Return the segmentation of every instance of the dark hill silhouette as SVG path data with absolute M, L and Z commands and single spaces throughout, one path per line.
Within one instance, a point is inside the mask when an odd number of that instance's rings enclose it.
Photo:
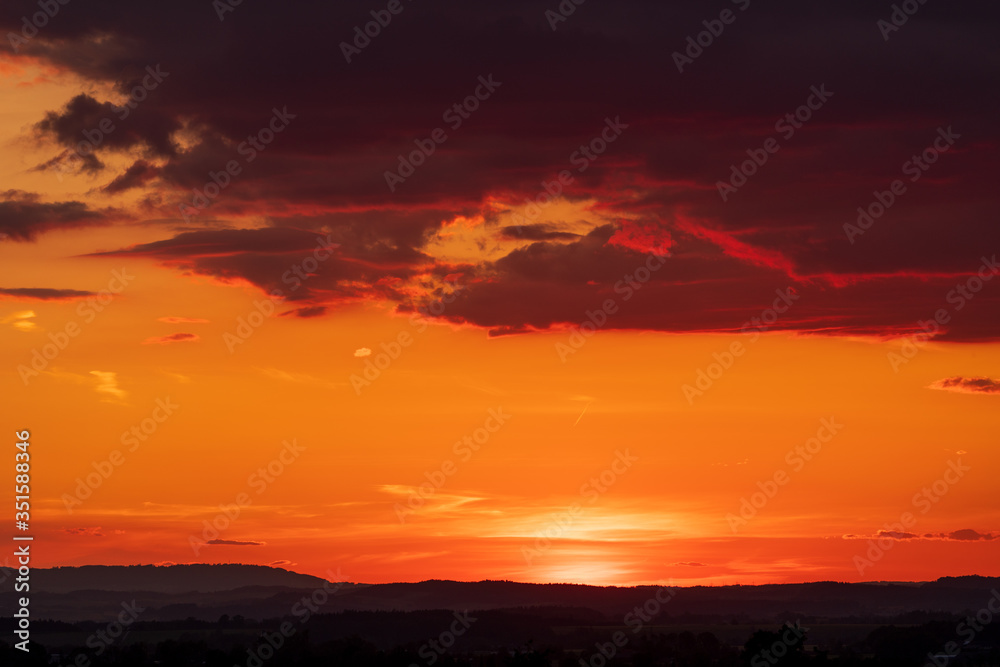
M 540 607 L 591 609 L 610 619 L 618 618 L 650 599 L 657 590 L 656 586 L 604 587 L 570 584 L 531 584 L 506 581 L 463 582 L 434 580 L 412 583 L 368 584 L 333 584 L 320 578 L 263 566 L 223 564 L 211 565 L 68 567 L 32 570 L 32 612 L 36 617 L 71 621 L 111 619 L 120 609 L 121 601 L 134 599 L 146 609 L 144 620 L 216 619 L 225 614 L 259 619 L 287 615 L 299 601 L 325 586 L 330 595 L 320 612 L 360 611 L 477 610 Z M 957 613 L 981 609 L 1000 585 L 1000 579 L 983 577 L 948 577 L 932 582 L 816 583 L 710 587 L 698 586 L 681 589 L 663 610 L 671 615 L 731 616 L 754 620 L 802 616 L 826 618 L 883 618 L 915 612 Z M 13 591 L 0 594 L 5 608 L 14 609 Z
M 205 564 L 189 564 L 164 566 L 148 565 L 116 566 L 91 565 L 76 567 L 60 567 L 32 570 L 32 590 L 59 593 L 87 590 L 120 591 L 145 591 L 171 593 L 224 591 L 250 586 L 278 586 L 292 588 L 314 588 L 323 584 L 324 579 L 269 566 L 234 564 L 217 565 Z

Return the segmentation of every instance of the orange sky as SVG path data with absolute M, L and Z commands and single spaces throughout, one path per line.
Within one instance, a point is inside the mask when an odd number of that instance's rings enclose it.
M 856 335 L 823 336 L 779 330 L 762 336 L 604 329 L 563 362 L 556 348 L 570 339 L 565 325 L 517 336 L 488 337 L 480 325 L 412 319 L 388 299 L 348 299 L 323 318 L 279 317 L 291 304 L 282 304 L 230 352 L 226 338 L 266 295 L 250 282 L 198 275 L 153 257 L 87 255 L 171 238 L 182 225 L 139 206 L 137 193 L 109 199 L 94 177 L 28 171 L 53 149 L 30 137 L 29 126 L 78 92 L 111 94 L 108 88 L 41 65 L 0 61 L 0 175 L 5 189 L 38 193 L 46 201 L 78 200 L 96 209 L 113 205 L 122 219 L 105 225 L 49 231 L 30 242 L 0 241 L 0 287 L 107 290 L 117 272 L 129 281 L 99 312 L 84 299 L 48 300 L 9 296 L 0 300 L 3 418 L 7 431 L 31 430 L 34 565 L 224 562 L 275 563 L 317 576 L 337 567 L 351 581 L 380 582 L 442 578 L 628 584 L 673 580 L 681 585 L 822 580 L 923 580 L 962 574 L 1000 575 L 1000 538 L 997 498 L 996 395 L 931 389 L 944 378 L 996 375 L 1000 360 L 998 344 L 929 342 L 895 373 L 887 355 L 900 351 L 905 339 Z M 484 216 L 454 214 L 423 251 L 456 263 L 501 255 L 524 242 L 482 246 L 489 233 Z M 683 390 L 738 340 L 746 350 L 709 388 L 689 402 Z M 877 562 L 858 568 L 873 536 L 912 512 L 912 539 L 892 540 Z M 617 217 L 585 199 L 558 202 L 547 214 L 575 216 L 582 230 Z M 351 380 L 403 333 L 411 343 L 370 383 L 357 392 Z M 734 531 L 731 517 L 777 473 L 787 481 Z M 36 373 L 24 374 L 34 355 L 71 325 L 80 332 Z M 815 437 L 825 422 L 843 426 L 807 462 L 790 453 Z M 943 478 L 947 492 L 929 506 L 913 497 Z M 264 228 L 263 216 L 232 214 L 227 220 L 233 228 Z M 80 481 L 103 467 L 111 475 L 80 494 Z M 620 310 L 652 306 L 656 295 L 640 292 Z M 232 521 L 218 519 L 220 510 L 249 500 Z M 420 504 L 412 495 L 429 479 L 436 486 Z M 230 524 L 210 535 L 204 521 Z M 128 156 L 117 155 L 107 163 L 127 167 Z M 173 343 L 155 340 L 180 333 L 191 334 Z M 145 439 L 132 441 L 125 433 L 136 427 Z M 960 462 L 963 476 L 945 472 Z M 288 255 L 293 264 L 310 254 Z

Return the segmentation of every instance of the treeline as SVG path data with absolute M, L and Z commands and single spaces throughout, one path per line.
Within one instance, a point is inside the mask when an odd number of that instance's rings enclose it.
M 934 620 L 918 625 L 888 625 L 875 628 L 864 640 L 851 645 L 821 646 L 809 638 L 808 624 L 789 624 L 753 632 L 741 647 L 728 645 L 711 632 L 662 632 L 652 629 L 633 636 L 619 628 L 595 626 L 559 626 L 558 622 L 579 622 L 581 614 L 569 612 L 563 619 L 511 611 L 493 612 L 492 628 L 470 626 L 467 636 L 454 637 L 447 647 L 441 645 L 442 635 L 432 632 L 420 640 L 385 641 L 385 636 L 418 634 L 441 620 L 436 612 L 398 613 L 350 612 L 347 626 L 368 626 L 373 619 L 383 624 L 378 643 L 357 633 L 328 639 L 329 624 L 337 614 L 316 617 L 300 630 L 285 636 L 245 619 L 224 617 L 214 624 L 199 621 L 141 624 L 127 640 L 97 650 L 84 644 L 32 643 L 29 655 L 14 648 L 12 643 L 0 642 L 0 665 L 102 667 L 414 667 L 708 667 L 887 666 L 891 667 L 1000 665 L 1000 623 L 981 626 L 972 636 L 960 630 L 963 619 Z M 46 629 L 52 637 L 90 633 L 95 624 L 39 622 L 38 630 Z M 521 642 L 492 644 L 483 637 L 485 629 L 492 636 L 521 636 Z

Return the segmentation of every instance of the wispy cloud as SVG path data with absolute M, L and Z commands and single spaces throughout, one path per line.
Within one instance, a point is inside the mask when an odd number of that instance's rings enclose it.
M 60 531 L 71 535 L 83 536 L 102 537 L 105 536 L 100 526 L 95 527 L 62 528 Z
M 340 387 L 347 386 L 347 382 L 334 382 L 321 378 L 306 374 L 298 373 L 293 373 L 273 368 L 258 368 L 257 370 L 270 379 L 293 383 L 304 384 L 326 387 Z
M 197 334 L 181 332 L 165 336 L 147 338 L 143 343 L 144 345 L 155 344 L 163 345 L 181 342 L 197 342 L 200 338 Z
M 18 299 L 45 300 L 58 300 L 77 299 L 94 295 L 94 292 L 70 289 L 36 288 L 0 288 L 0 296 L 6 296 Z
M 863 540 L 885 538 L 896 540 L 935 540 L 958 541 L 989 541 L 1000 538 L 1000 534 L 996 534 L 989 532 L 980 532 L 973 529 L 961 529 L 949 532 L 928 533 L 920 534 L 905 532 L 879 530 L 875 535 L 857 534 L 850 534 L 842 535 L 843 539 L 850 539 Z
M 112 372 L 98 371 L 94 370 L 89 373 L 97 378 L 95 390 L 106 397 L 104 400 L 110 402 L 123 402 L 128 393 L 118 386 L 117 372 Z
M 6 324 L 10 324 L 17 330 L 26 332 L 31 331 L 37 328 L 37 324 L 31 320 L 36 317 L 36 312 L 29 310 L 25 311 L 18 311 L 0 320 L 0 323 Z
M 197 318 L 170 316 L 157 318 L 157 321 L 172 324 L 203 324 L 210 323 L 210 320 Z
M 939 380 L 927 386 L 927 388 L 958 393 L 979 394 L 1000 394 L 1000 380 L 996 380 L 988 377 L 969 377 L 955 376 Z

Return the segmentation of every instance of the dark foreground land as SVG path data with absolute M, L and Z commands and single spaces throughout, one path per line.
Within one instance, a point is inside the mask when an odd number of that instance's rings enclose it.
M 116 568 L 61 568 L 33 572 L 29 653 L 15 649 L 14 621 L 8 615 L 0 642 L 0 665 L 153 666 L 183 665 L 269 667 L 326 665 L 363 666 L 568 666 L 801 665 L 1000 665 L 1000 580 L 980 577 L 947 578 L 925 583 L 845 584 L 830 582 L 789 585 L 673 588 L 652 586 L 628 588 L 477 582 L 430 581 L 413 584 L 364 585 L 334 582 L 266 567 L 220 565 Z M 13 594 L 8 585 L 0 596 L 4 610 L 16 608 Z

